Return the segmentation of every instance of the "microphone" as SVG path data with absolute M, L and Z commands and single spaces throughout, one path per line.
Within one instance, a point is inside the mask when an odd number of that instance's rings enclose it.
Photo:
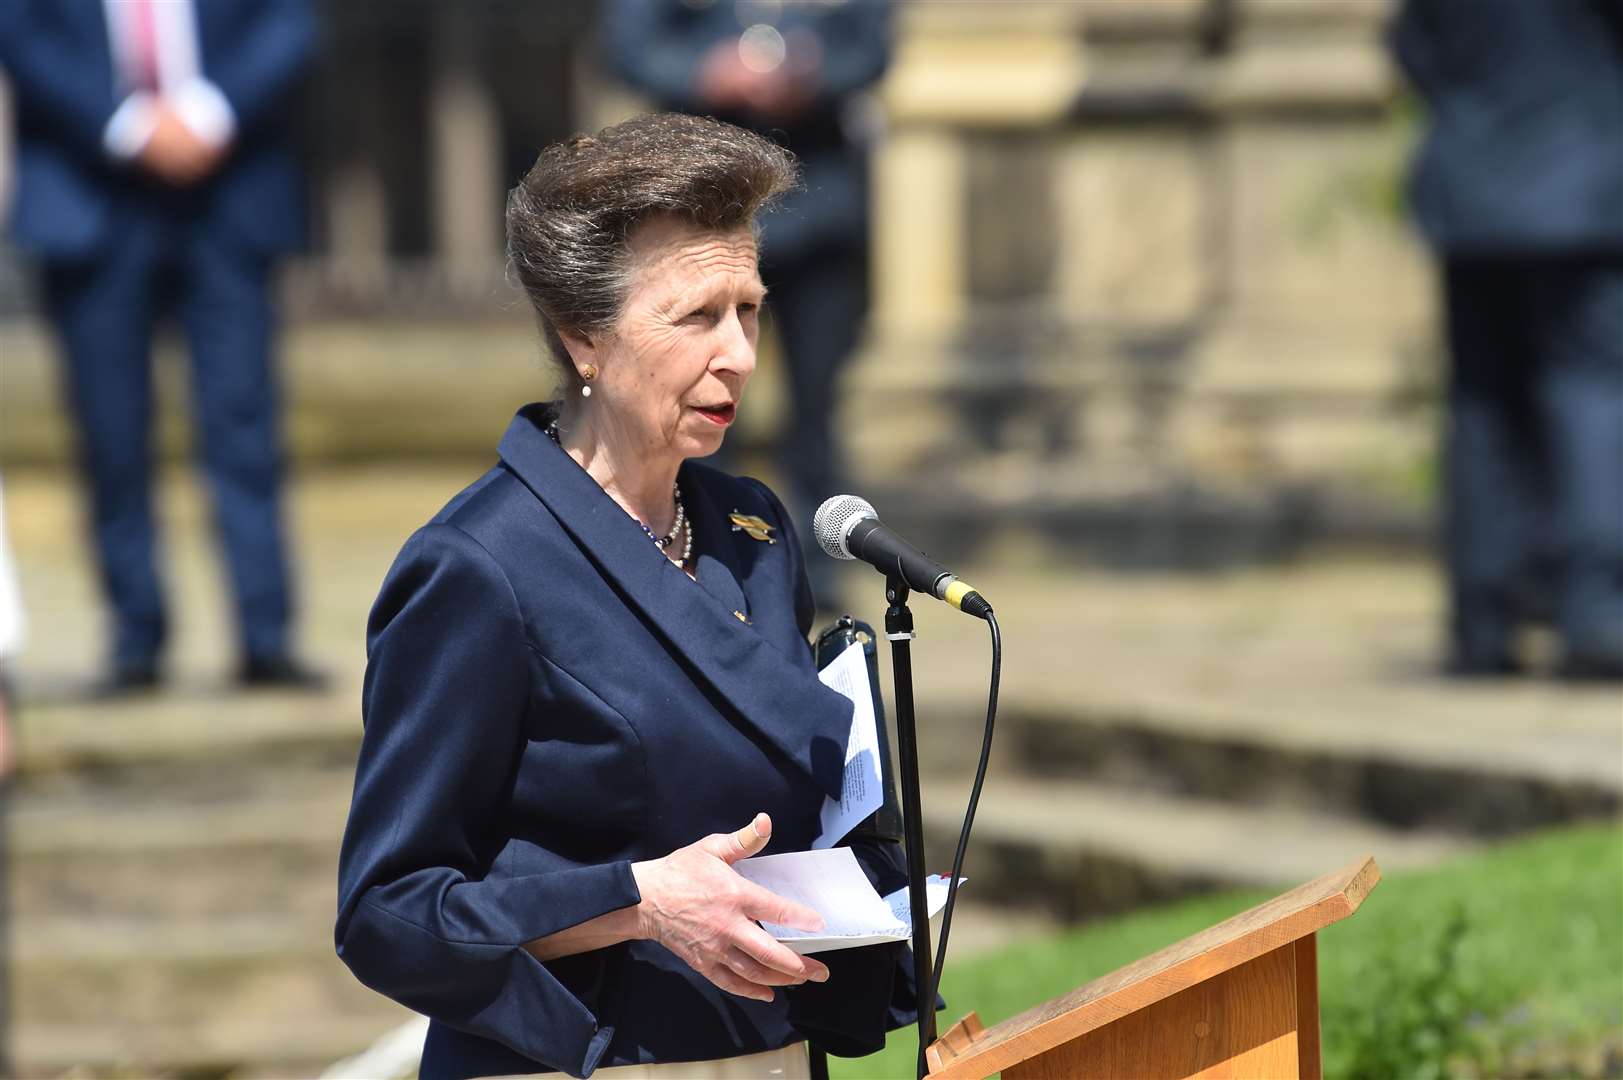
M 844 560 L 858 559 L 873 566 L 889 577 L 898 579 L 914 591 L 928 594 L 978 618 L 986 619 L 992 611 L 990 604 L 975 590 L 882 524 L 871 504 L 855 495 L 836 495 L 823 502 L 814 515 L 813 530 L 821 547 L 829 556 Z

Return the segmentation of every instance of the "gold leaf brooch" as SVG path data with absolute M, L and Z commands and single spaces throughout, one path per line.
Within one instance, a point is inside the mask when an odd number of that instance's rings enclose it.
M 735 510 L 729 516 L 733 532 L 743 531 L 753 539 L 771 544 L 777 541 L 772 535 L 776 528 L 758 516 L 743 514 Z

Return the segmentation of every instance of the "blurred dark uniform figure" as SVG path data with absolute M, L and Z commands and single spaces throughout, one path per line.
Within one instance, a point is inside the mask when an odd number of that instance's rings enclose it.
M 114 625 L 108 692 L 155 685 L 168 622 L 159 573 L 151 472 L 151 342 L 159 320 L 176 315 L 188 339 L 196 429 L 239 615 L 243 681 L 309 686 L 315 677 L 292 660 L 288 649 L 289 575 L 279 507 L 280 461 L 271 345 L 274 317 L 269 293 L 272 258 L 301 242 L 304 221 L 299 178 L 277 132 L 288 94 L 311 55 L 315 24 L 303 0 L 6 0 L 0 60 L 14 88 L 18 126 L 18 188 L 10 232 L 15 244 L 39 258 L 45 307 L 62 345 L 65 392 L 77 421 L 80 456 L 89 480 L 94 537 Z
M 1515 670 L 1514 639 L 1521 622 L 1551 614 L 1564 644 L 1564 672 L 1577 677 L 1623 677 L 1623 0 L 1408 0 L 1392 31 L 1396 54 L 1429 108 L 1430 126 L 1415 163 L 1411 195 L 1419 223 L 1442 261 L 1452 365 L 1446 457 L 1446 547 L 1451 593 L 1451 670 L 1461 674 L 1494 674 Z
M 842 489 L 844 477 L 839 445 L 831 429 L 839 373 L 854 348 L 868 304 L 868 154 L 852 106 L 857 95 L 881 78 L 890 56 L 890 6 L 887 0 L 763 3 L 758 0 L 606 0 L 601 35 L 611 70 L 665 109 L 708 115 L 765 135 L 792 151 L 802 163 L 805 186 L 762 217 L 761 273 L 769 291 L 768 309 L 784 352 L 790 382 L 788 427 L 780 436 L 779 459 L 789 485 L 787 502 L 796 525 L 806 533 L 815 506 Z M 833 562 L 818 557 L 807 565 L 820 609 L 834 606 Z

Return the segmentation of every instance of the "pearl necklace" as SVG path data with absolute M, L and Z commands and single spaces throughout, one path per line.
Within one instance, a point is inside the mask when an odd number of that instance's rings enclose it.
M 685 507 L 679 485 L 673 485 L 673 497 L 675 505 L 675 518 L 672 529 L 663 537 L 659 536 L 645 523 L 639 519 L 633 518 L 645 534 L 664 554 L 679 566 L 685 567 L 691 558 L 693 531 L 686 518 Z M 684 534 L 684 545 L 680 560 L 673 558 L 669 550 L 678 534 Z M 546 433 L 561 449 L 561 441 L 557 421 L 553 420 L 546 428 Z

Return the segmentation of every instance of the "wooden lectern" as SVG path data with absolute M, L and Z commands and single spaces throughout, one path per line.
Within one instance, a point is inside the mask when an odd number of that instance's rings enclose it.
M 1304 885 L 1002 1023 L 985 1029 L 973 1011 L 927 1049 L 930 1080 L 977 1080 L 1001 1072 L 1005 1080 L 1077 1080 L 1081 1078 L 1319 1078 L 1321 1073 L 1316 931 L 1353 913 L 1380 878 L 1375 862 L 1367 859 Z

